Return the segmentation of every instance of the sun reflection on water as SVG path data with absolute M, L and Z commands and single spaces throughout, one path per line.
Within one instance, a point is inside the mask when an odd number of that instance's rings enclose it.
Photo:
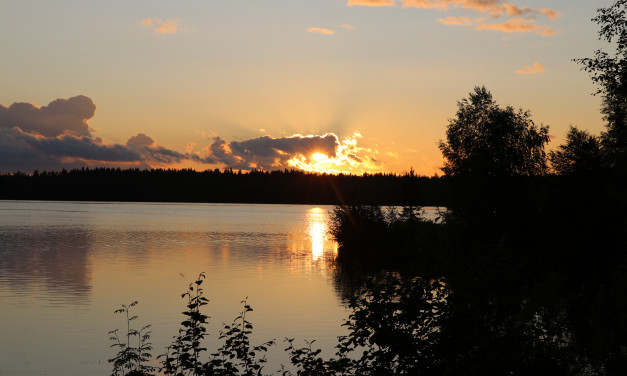
M 327 218 L 326 212 L 320 208 L 313 208 L 308 210 L 307 215 L 308 228 L 307 229 L 310 242 L 311 240 L 312 256 L 313 261 L 316 261 L 324 256 L 324 244 L 329 240 L 327 234 L 328 229 L 326 224 Z

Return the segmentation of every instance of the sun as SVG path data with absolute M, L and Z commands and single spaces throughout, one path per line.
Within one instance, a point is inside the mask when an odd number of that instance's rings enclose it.
M 312 154 L 311 159 L 317 163 L 321 163 L 325 162 L 328 158 L 325 154 L 318 152 Z
M 332 158 L 321 152 L 314 152 L 308 156 L 302 155 L 295 156 L 287 162 L 290 166 L 295 167 L 304 171 L 323 173 L 338 173 L 338 163 L 337 158 Z
M 361 174 L 366 172 L 371 173 L 380 170 L 381 168 L 375 159 L 364 154 L 373 154 L 371 150 L 357 146 L 357 138 L 362 136 L 356 131 L 352 136 L 346 138 L 337 144 L 335 148 L 329 152 L 325 150 L 311 150 L 307 153 L 297 154 L 287 161 L 288 166 L 304 171 L 318 173 L 337 174 L 342 173 Z

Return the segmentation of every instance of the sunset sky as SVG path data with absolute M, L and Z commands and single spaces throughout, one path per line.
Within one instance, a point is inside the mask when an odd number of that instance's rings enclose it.
M 106 1 L 65 0 L 1 0 L 0 5 L 0 172 L 43 170 L 88 166 L 225 168 L 301 168 L 335 172 L 406 172 L 412 167 L 421 175 L 441 174 L 442 158 L 436 142 L 444 138 L 448 118 L 455 116 L 456 104 L 478 85 L 486 85 L 498 103 L 531 110 L 535 123 L 550 125 L 551 149 L 560 144 L 571 124 L 598 135 L 603 129 L 599 98 L 591 95 L 596 88 L 572 58 L 590 57 L 597 48 L 611 49 L 597 38 L 596 8 L 612 5 L 611 0 L 110 0 Z

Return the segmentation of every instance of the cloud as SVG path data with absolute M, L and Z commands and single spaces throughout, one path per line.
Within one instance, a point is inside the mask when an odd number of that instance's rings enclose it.
M 508 33 L 514 33 L 538 31 L 544 28 L 536 23 L 532 20 L 521 18 L 514 18 L 499 24 L 481 24 L 476 26 L 476 30 L 491 30 L 502 31 Z
M 473 20 L 467 17 L 456 17 L 450 16 L 448 17 L 439 19 L 439 22 L 446 25 L 468 26 L 473 24 Z
M 402 4 L 403 7 L 410 7 L 430 9 L 434 9 L 447 10 L 449 5 L 448 2 L 433 0 L 404 0 Z
M 154 31 L 156 35 L 171 34 L 175 34 L 179 31 L 185 31 L 178 26 L 179 20 L 175 19 L 163 20 L 155 18 L 146 18 L 141 21 L 141 24 L 146 27 L 150 28 Z
M 189 156 L 157 145 L 156 141 L 150 137 L 142 133 L 138 133 L 138 134 L 129 138 L 126 144 L 127 148 L 139 154 L 142 158 L 142 160 L 149 162 L 156 162 L 160 164 L 164 164 L 177 163 L 190 158 Z
M 15 103 L 8 107 L 0 106 L 0 128 L 10 128 L 18 126 L 25 132 L 33 132 L 50 137 L 66 133 L 77 135 L 87 135 L 89 132 L 87 121 L 93 117 L 95 113 L 96 107 L 92 100 L 85 96 L 80 95 L 67 99 L 58 99 L 49 103 L 48 106 L 40 107 L 30 103 Z
M 518 70 L 515 71 L 516 74 L 538 74 L 543 73 L 547 69 L 536 61 L 532 66 L 526 66 L 525 68 Z
M 133 151 L 121 145 L 106 145 L 101 140 L 91 138 L 87 136 L 77 136 L 66 134 L 54 137 L 48 137 L 23 131 L 17 127 L 12 128 L 0 128 L 0 146 L 1 154 L 0 171 L 5 172 L 13 172 L 19 170 L 28 172 L 34 170 L 59 170 L 63 168 L 73 168 L 88 165 L 98 165 L 116 162 L 139 164 L 142 160 L 141 156 Z
M 561 30 L 554 30 L 548 27 L 546 27 L 537 33 L 543 36 L 553 36 L 561 33 Z
M 395 0 L 348 0 L 347 6 L 372 6 L 376 7 L 389 6 L 395 6 L 396 4 Z
M 85 136 L 75 136 L 67 134 L 55 137 L 39 137 L 35 135 L 23 132 L 18 129 L 13 128 L 15 138 L 19 139 L 25 142 L 30 146 L 32 150 L 42 153 L 51 158 L 62 159 L 77 159 L 89 161 L 107 161 L 116 162 L 123 161 L 134 162 L 142 160 L 140 155 L 122 145 L 116 144 L 109 145 L 105 144 L 99 139 L 95 139 Z
M 518 7 L 510 3 L 504 3 L 503 6 L 508 16 L 515 17 L 521 17 L 532 18 L 538 15 L 542 15 L 553 21 L 557 19 L 560 13 L 555 10 L 547 8 L 533 9 L 527 6 Z
M 559 15 L 560 14 L 556 11 L 551 9 L 546 8 L 542 8 L 537 11 L 539 12 L 547 17 L 548 19 L 553 20 L 557 19 Z
M 539 25 L 535 19 L 538 15 L 553 21 L 560 15 L 557 11 L 549 8 L 532 8 L 528 6 L 519 6 L 505 0 L 399 0 L 403 8 L 412 8 L 433 9 L 441 11 L 449 11 L 455 9 L 473 11 L 484 17 L 501 18 L 506 18 L 505 22 L 490 24 L 477 25 L 476 30 L 493 30 L 511 33 L 535 32 L 543 36 L 551 36 L 560 32 L 555 31 L 547 26 Z M 485 19 L 474 19 L 470 17 L 450 16 L 444 18 L 440 18 L 439 22 L 445 25 L 468 26 L 483 22 Z M 380 6 L 395 6 L 396 2 L 392 0 L 388 1 L 378 0 L 349 0 L 347 5 Z
M 514 4 L 500 0 L 402 0 L 402 7 L 409 7 L 431 9 L 436 9 L 444 11 L 455 9 L 459 9 L 472 10 L 487 15 L 495 17 L 507 16 L 512 17 L 533 17 L 537 15 L 543 15 L 552 20 L 558 17 L 558 12 L 549 8 L 533 9 L 527 6 L 523 6 L 519 7 Z
M 481 24 L 476 26 L 476 30 L 489 30 L 500 31 L 508 33 L 519 33 L 536 32 L 536 34 L 543 36 L 552 36 L 560 33 L 560 30 L 554 30 L 546 26 L 536 24 L 534 20 L 522 18 L 514 18 L 499 24 Z
M 477 11 L 477 12 L 497 17 L 503 15 L 506 11 L 505 5 L 501 4 L 501 1 L 497 0 L 403 0 L 402 6 L 406 8 L 411 7 L 417 8 L 434 9 L 445 11 L 458 8 Z
M 335 33 L 334 31 L 329 29 L 316 27 L 311 27 L 306 30 L 310 33 L 314 33 L 326 35 L 331 35 Z
M 141 133 L 131 137 L 125 145 L 104 143 L 102 139 L 92 136 L 87 121 L 94 116 L 96 107 L 91 99 L 82 95 L 66 99 L 58 99 L 43 107 L 28 103 L 15 103 L 8 107 L 0 106 L 0 171 L 5 172 L 41 170 L 45 169 L 54 170 L 84 166 L 97 166 L 110 165 L 148 168 L 154 165 L 174 163 L 189 159 L 189 156 L 157 145 L 154 139 Z
M 296 155 L 308 157 L 317 152 L 335 157 L 338 140 L 334 133 L 321 136 L 306 136 L 296 135 L 291 137 L 277 138 L 265 136 L 242 141 L 233 141 L 229 143 L 219 137 L 214 138 L 214 142 L 206 148 L 207 155 L 201 161 L 212 163 L 222 163 L 231 168 L 244 169 L 256 168 L 269 170 L 289 167 L 288 161 Z
M 202 163 L 217 163 L 233 169 L 254 169 L 272 170 L 288 168 L 294 168 L 308 171 L 329 172 L 360 172 L 371 171 L 379 165 L 373 151 L 357 146 L 357 138 L 361 137 L 357 132 L 341 141 L 333 132 L 323 135 L 315 135 L 303 136 L 298 134 L 290 137 L 275 138 L 266 136 L 240 141 L 227 142 L 219 137 L 215 137 L 212 143 L 195 156 L 195 160 Z
M 336 33 L 336 31 L 332 29 L 323 28 L 317 27 L 311 27 L 306 30 L 310 33 L 315 33 L 325 35 L 332 35 Z M 343 24 L 335 27 L 336 30 L 347 32 L 355 28 L 352 25 L 348 24 Z
M 133 147 L 149 147 L 155 144 L 155 140 L 148 136 L 142 133 L 139 133 L 135 136 L 130 137 L 127 141 L 127 145 Z

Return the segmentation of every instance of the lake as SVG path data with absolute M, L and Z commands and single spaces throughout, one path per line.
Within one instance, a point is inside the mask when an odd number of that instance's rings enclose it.
M 295 338 L 303 345 L 305 340 L 313 341 L 329 356 L 333 355 L 337 337 L 346 333 L 342 324 L 349 313 L 342 299 L 334 262 L 338 247 L 327 232 L 331 206 L 224 204 L 134 203 L 0 201 L 0 298 L 2 303 L 0 375 L 105 375 L 112 371 L 107 360 L 115 355 L 107 332 L 117 328 L 124 332 L 126 323 L 123 317 L 112 313 L 123 304 L 140 301 L 132 312 L 137 315 L 136 327 L 152 324 L 153 355 L 160 355 L 178 332 L 185 307 L 181 295 L 202 271 L 206 274 L 205 296 L 211 300 L 204 312 L 211 317 L 206 344 L 210 351 L 218 347 L 217 336 L 222 323 L 230 323 L 242 308 L 241 301 L 247 298 L 254 311 L 247 316 L 254 325 L 254 345 L 274 338 L 278 343 L 268 354 L 267 372 L 278 370 L 281 364 L 288 364 L 283 341 L 286 337 Z M 435 208 L 427 208 L 427 217 L 435 216 Z
M 341 325 L 348 312 L 336 290 L 333 260 L 338 248 L 326 232 L 331 207 L 277 205 L 56 202 L 0 201 L 0 298 L 2 302 L 0 375 L 105 375 L 112 369 L 106 359 L 113 357 L 115 349 L 109 347 L 108 332 L 116 328 L 126 328 L 124 319 L 112 311 L 135 300 L 139 301 L 133 312 L 138 315 L 137 326 L 152 324 L 153 354 L 161 354 L 177 333 L 185 305 L 180 296 L 202 271 L 206 274 L 205 293 L 210 302 L 204 311 L 211 316 L 207 346 L 215 349 L 217 332 L 223 322 L 230 323 L 241 309 L 241 301 L 247 297 L 254 311 L 248 316 L 254 325 L 255 343 L 275 338 L 278 344 L 266 369 L 270 371 L 286 362 L 283 339 L 314 340 L 331 355 L 337 336 L 345 333 Z

